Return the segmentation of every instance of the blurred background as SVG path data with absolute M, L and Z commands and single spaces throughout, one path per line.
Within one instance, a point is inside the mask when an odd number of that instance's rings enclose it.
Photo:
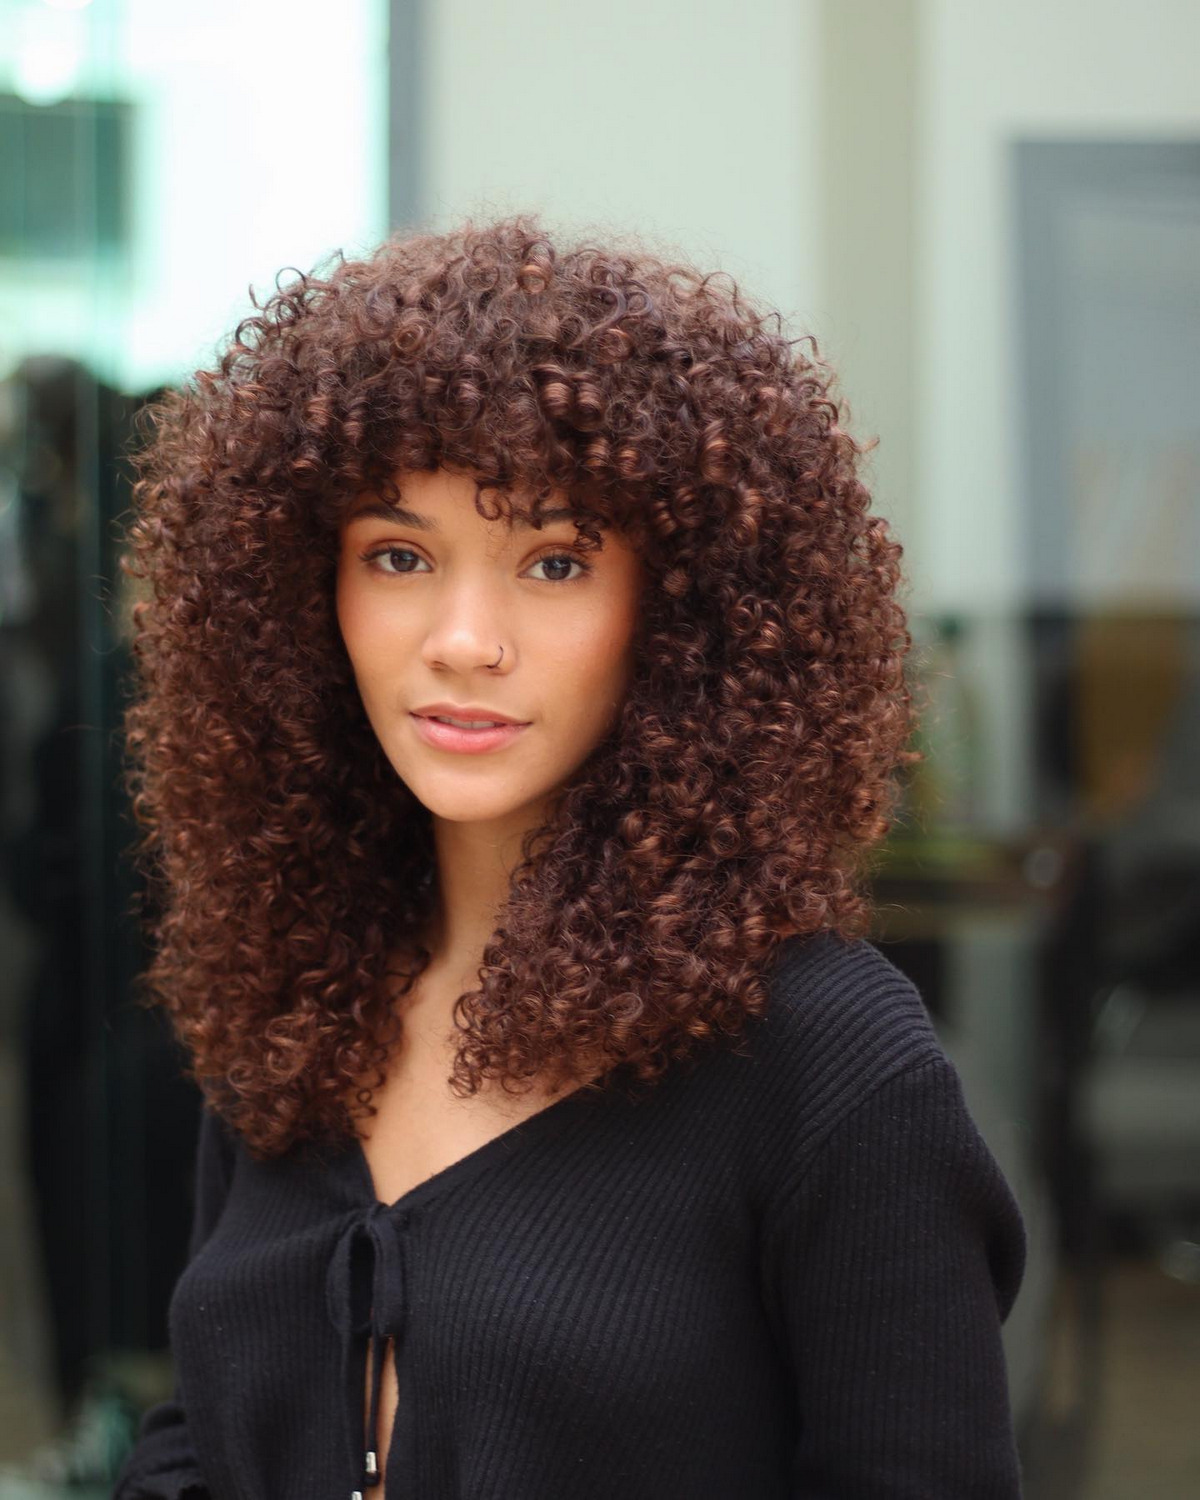
M 926 756 L 876 868 L 877 942 L 917 982 L 1027 1219 L 1031 1257 L 1004 1339 L 1028 1493 L 1035 1500 L 1185 1500 L 1200 1493 L 1200 494 L 1200 3 L 1177 0 L 610 0 L 601 8 L 554 0 L 205 0 L 0 0 L 0 1500 L 106 1493 L 142 1410 L 170 1389 L 165 1307 L 185 1254 L 198 1101 L 165 1024 L 132 999 L 142 951 L 116 734 L 127 658 L 115 561 L 138 405 L 212 359 L 218 342 L 281 271 L 369 249 L 394 226 L 448 227 L 462 215 L 534 209 L 565 231 L 634 230 L 654 249 L 725 269 L 835 365 L 855 435 L 878 438 L 863 475 L 905 546 Z

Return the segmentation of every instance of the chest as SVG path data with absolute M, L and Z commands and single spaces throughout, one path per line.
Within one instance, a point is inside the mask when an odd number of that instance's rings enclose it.
M 443 1049 L 424 1048 L 393 1067 L 383 1087 L 372 1098 L 377 1113 L 359 1125 L 362 1133 L 361 1149 L 378 1199 L 390 1204 L 459 1161 L 473 1155 L 498 1136 L 537 1113 L 563 1095 L 537 1084 L 526 1094 L 509 1094 L 495 1084 L 466 1099 L 451 1092 L 449 1081 L 451 1058 Z
M 403 1034 L 387 1066 L 385 1080 L 370 1096 L 375 1113 L 358 1121 L 361 1150 L 378 1200 L 391 1204 L 456 1163 L 472 1156 L 495 1138 L 540 1111 L 566 1091 L 553 1091 L 548 1083 L 536 1080 L 527 1092 L 506 1091 L 496 1080 L 487 1080 L 477 1093 L 464 1098 L 451 1090 L 449 1080 L 460 1035 L 453 1023 L 453 1008 L 458 995 L 473 982 L 470 976 L 430 967 L 405 996 Z

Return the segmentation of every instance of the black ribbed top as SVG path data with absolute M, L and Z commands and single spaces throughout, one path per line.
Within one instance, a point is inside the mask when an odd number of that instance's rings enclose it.
M 784 943 L 771 976 L 769 1013 L 646 1088 L 575 1091 L 514 1126 L 388 1205 L 377 1202 L 360 1142 L 323 1154 L 308 1146 L 260 1164 L 207 1109 L 201 1124 L 191 1251 L 169 1309 L 176 1394 L 147 1414 L 113 1491 L 114 1500 L 195 1495 L 235 1500 L 373 1500 L 372 1422 L 364 1419 L 368 1340 L 381 1350 L 392 1337 L 399 1396 L 386 1468 L 386 1500 L 800 1500 L 1014 1500 L 1021 1492 L 1000 1331 L 1022 1281 L 1027 1240 L 1019 1206 L 965 1104 L 961 1082 L 912 983 L 871 943 L 823 936 Z

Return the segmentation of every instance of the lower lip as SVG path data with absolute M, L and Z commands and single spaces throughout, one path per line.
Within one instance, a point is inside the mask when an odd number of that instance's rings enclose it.
M 418 733 L 429 744 L 440 749 L 470 754 L 502 748 L 514 741 L 527 725 L 521 724 L 505 724 L 486 729 L 464 729 L 413 713 L 412 718 Z

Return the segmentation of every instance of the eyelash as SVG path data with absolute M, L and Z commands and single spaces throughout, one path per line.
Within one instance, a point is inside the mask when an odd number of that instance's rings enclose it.
M 543 554 L 534 560 L 530 567 L 554 560 L 566 560 L 578 564 L 583 571 L 578 577 L 572 578 L 537 580 L 560 584 L 577 582 L 592 572 L 592 565 L 576 552 L 565 547 Z M 363 561 L 385 576 L 415 576 L 411 573 L 393 572 L 374 566 L 380 557 L 406 554 L 415 557 L 420 555 L 410 548 L 388 545 L 384 545 L 369 550 L 360 555 Z

